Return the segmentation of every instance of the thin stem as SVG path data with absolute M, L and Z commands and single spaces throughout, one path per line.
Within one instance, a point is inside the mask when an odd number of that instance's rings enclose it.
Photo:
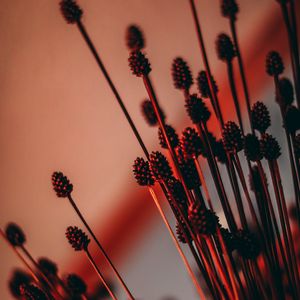
M 77 214 L 97 245 L 98 247 L 105 259 L 112 269 L 128 296 L 131 300 L 134 300 L 134 298 L 124 281 L 109 257 L 100 243 L 92 230 L 81 213 L 76 204 L 70 194 L 68 197 L 70 203 Z
M 205 299 L 205 295 L 202 289 L 197 280 L 195 275 L 192 270 L 186 257 L 182 250 L 170 225 L 161 207 L 158 199 L 154 191 L 151 187 L 148 187 L 149 191 L 162 218 L 165 225 L 168 230 L 177 250 L 180 255 L 191 278 L 195 286 L 200 297 L 201 298 Z
M 114 294 L 112 290 L 110 288 L 104 277 L 100 271 L 98 267 L 92 257 L 88 250 L 85 250 L 85 254 L 86 254 L 88 259 L 96 272 L 101 281 L 101 282 L 107 290 L 110 295 L 112 299 L 117 300 L 117 298 Z

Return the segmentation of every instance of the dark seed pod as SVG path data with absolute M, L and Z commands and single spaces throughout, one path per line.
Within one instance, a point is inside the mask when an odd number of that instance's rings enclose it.
M 215 234 L 218 224 L 218 217 L 212 211 L 200 206 L 200 205 L 195 203 L 195 204 L 190 205 L 188 209 L 188 218 L 190 222 L 196 233 L 207 235 Z
M 169 197 L 175 200 L 177 203 L 178 204 L 184 207 L 187 205 L 188 201 L 184 188 L 181 182 L 175 178 L 171 178 L 166 182 L 168 190 Z
M 176 148 L 179 144 L 179 139 L 177 134 L 175 130 L 172 126 L 168 125 L 165 125 L 167 136 L 168 137 L 172 148 Z M 159 141 L 162 148 L 167 149 L 168 149 L 168 146 L 163 134 L 162 130 L 159 126 L 158 133 Z
M 180 145 L 184 154 L 185 159 L 190 159 L 197 158 L 200 154 L 204 152 L 203 146 L 204 147 L 200 137 L 196 131 L 196 130 L 190 127 L 187 127 L 182 133 Z
M 60 3 L 60 8 L 61 12 L 67 23 L 72 24 L 77 22 L 81 19 L 83 12 L 82 10 L 74 0 L 62 0 Z
M 189 241 L 187 240 L 191 240 L 191 237 L 184 223 L 181 223 L 181 227 L 178 222 L 177 220 L 176 227 L 176 232 L 178 240 L 182 243 L 185 244 Z
M 30 284 L 28 285 L 22 285 L 20 288 L 20 292 L 22 296 L 23 296 L 25 300 L 50 300 L 48 296 L 45 293 L 45 292 L 35 285 Z
M 58 197 L 68 197 L 71 193 L 73 190 L 73 186 L 70 182 L 68 178 L 61 172 L 54 172 L 52 175 L 52 182 L 53 188 L 56 193 Z
M 21 269 L 15 269 L 12 274 L 8 282 L 9 288 L 11 292 L 12 296 L 13 296 L 19 299 L 20 295 L 21 297 L 20 287 L 23 285 L 27 285 L 31 283 L 32 279 L 32 277 Z
M 261 248 L 258 241 L 254 235 L 248 231 L 246 230 L 240 230 L 235 234 L 236 236 L 237 248 L 238 252 L 243 258 L 248 259 L 254 259 L 259 255 Z
M 206 72 L 204 71 L 200 71 L 197 78 L 197 84 L 199 92 L 203 98 L 210 98 L 211 96 L 210 88 Z M 215 80 L 212 77 L 212 83 L 215 93 L 219 92 L 218 91 L 218 88 Z
M 267 54 L 266 59 L 266 72 L 271 76 L 277 76 L 283 73 L 284 69 L 284 65 L 281 57 L 279 53 L 275 51 L 271 51 Z
M 201 185 L 200 179 L 196 168 L 194 160 L 188 159 L 190 160 L 185 160 L 185 161 L 179 164 L 179 167 L 183 177 L 185 183 L 188 189 L 194 189 Z
M 127 28 L 126 35 L 126 44 L 129 50 L 134 51 L 138 50 L 142 50 L 145 46 L 145 40 L 142 32 L 140 28 L 136 25 L 131 25 Z
M 48 277 L 53 277 L 57 276 L 58 269 L 56 264 L 52 261 L 47 258 L 46 258 L 43 257 L 38 259 L 38 265 L 41 271 Z
M 87 250 L 88 246 L 88 245 L 90 241 L 88 237 L 82 230 L 75 226 L 69 226 L 67 229 L 65 234 L 68 241 L 75 251 Z
M 73 296 L 79 296 L 84 294 L 87 290 L 87 286 L 83 279 L 77 275 L 75 274 L 69 274 L 66 279 L 66 285 L 67 287 L 70 291 Z
M 279 84 L 278 86 L 281 100 L 285 107 L 292 104 L 294 100 L 294 95 L 293 86 L 291 82 L 288 78 L 280 78 L 278 84 Z
M 187 62 L 180 57 L 178 57 L 173 60 L 172 67 L 172 74 L 174 85 L 176 89 L 187 90 L 189 90 L 192 84 L 193 84 L 193 80 L 191 72 Z
M 239 127 L 235 122 L 229 121 L 224 126 L 222 133 L 222 139 L 224 147 L 225 150 L 229 152 L 238 152 L 242 150 L 243 148 L 243 142 L 244 144 L 242 133 Z
M 152 152 L 150 155 L 150 166 L 153 174 L 156 180 L 166 180 L 170 179 L 173 175 L 173 173 L 171 168 L 167 159 L 161 152 L 157 151 L 156 152 Z
M 296 158 L 298 158 L 299 160 L 300 156 L 300 134 L 299 134 L 297 135 L 296 135 L 294 143 L 294 151 Z
M 262 137 L 260 142 L 261 146 L 261 150 L 263 155 L 265 159 L 270 160 L 274 160 L 278 159 L 281 154 L 281 150 L 279 144 L 275 138 L 271 135 L 267 134 L 264 134 Z
M 150 100 L 147 99 L 142 102 L 141 107 L 142 113 L 146 121 L 150 126 L 154 126 L 158 125 L 158 121 L 152 104 Z M 161 113 L 163 117 L 163 120 L 165 120 L 165 115 L 163 111 L 161 109 Z
M 133 167 L 133 172 L 136 180 L 139 185 L 144 186 L 150 186 L 154 185 L 155 181 L 155 180 L 151 171 L 150 166 L 148 161 L 146 161 L 142 158 L 138 157 L 134 162 Z
M 206 123 L 209 119 L 211 115 L 211 114 L 207 107 L 201 98 L 200 98 L 196 96 L 198 95 L 194 94 L 186 98 L 186 101 L 185 106 L 188 114 L 194 124 L 197 124 L 201 122 Z
M 227 62 L 231 62 L 236 55 L 235 47 L 234 46 L 232 42 L 230 37 L 226 34 L 224 33 L 222 33 L 218 35 L 216 42 L 216 47 L 218 58 L 223 61 Z
M 235 0 L 222 0 L 221 3 L 221 11 L 223 16 L 233 20 L 236 20 L 236 16 L 239 11 L 239 8 Z
M 229 252 L 233 252 L 237 247 L 236 239 L 235 237 L 228 229 L 221 227 L 220 229 L 222 236 L 223 239 L 226 247 Z
M 254 129 L 258 130 L 261 134 L 266 132 L 266 130 L 270 127 L 271 123 L 269 110 L 267 108 L 262 102 L 257 101 L 252 107 L 251 112 L 251 118 Z
M 294 133 L 298 130 L 300 129 L 300 110 L 294 106 L 289 106 L 285 114 L 285 126 L 288 132 L 290 133 Z
M 11 244 L 12 245 L 18 247 L 16 246 L 21 246 L 26 242 L 26 238 L 24 233 L 23 231 L 17 224 L 13 223 L 9 223 L 6 227 L 6 229 L 5 231 L 7 239 Z
M 151 69 L 151 68 L 150 64 L 148 60 L 145 56 L 141 51 L 132 51 L 130 54 L 128 61 L 129 61 L 129 65 L 131 69 L 132 73 L 138 77 L 146 76 L 150 73 Z
M 249 161 L 253 161 L 253 162 L 261 160 L 263 157 L 260 147 L 260 143 L 257 137 L 253 134 L 247 134 L 244 139 L 244 152 L 246 157 Z

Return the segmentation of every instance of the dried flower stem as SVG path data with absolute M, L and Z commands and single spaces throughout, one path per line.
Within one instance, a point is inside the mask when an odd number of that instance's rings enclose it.
M 71 205 L 86 228 L 96 243 L 98 247 L 105 259 L 112 269 L 120 283 L 130 299 L 134 300 L 134 298 L 124 281 L 109 257 L 104 249 L 100 243 L 90 227 L 81 213 L 76 204 L 71 196 L 72 195 L 68 195 L 68 198 Z
M 174 243 L 177 250 L 180 255 L 191 278 L 195 286 L 200 297 L 204 299 L 205 298 L 204 293 L 196 278 L 195 274 L 193 272 L 185 255 L 182 250 L 170 225 L 161 207 L 158 199 L 154 191 L 151 187 L 148 187 L 150 193 L 161 216 L 162 219 L 165 224 Z
M 114 294 L 112 290 L 110 288 L 104 277 L 97 266 L 91 255 L 88 250 L 85 250 L 85 254 L 86 254 L 88 259 L 96 272 L 101 281 L 101 282 L 107 290 L 110 295 L 112 299 L 117 300 L 117 298 Z

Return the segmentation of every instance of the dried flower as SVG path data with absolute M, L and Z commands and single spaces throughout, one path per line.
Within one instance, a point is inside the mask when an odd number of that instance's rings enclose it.
M 73 190 L 73 186 L 70 182 L 68 178 L 61 172 L 54 172 L 52 175 L 52 182 L 53 188 L 56 193 L 58 197 L 68 197 L 71 193 Z
M 50 300 L 49 298 L 43 290 L 36 286 L 31 284 L 27 285 L 22 285 L 20 288 L 21 295 L 23 296 L 25 300 Z
M 157 151 L 156 152 L 152 152 L 150 155 L 150 166 L 153 174 L 157 181 L 158 180 L 166 180 L 170 179 L 173 175 L 172 169 L 171 168 L 167 159 L 161 152 Z
M 185 244 L 189 241 L 187 239 L 191 240 L 191 237 L 187 229 L 185 224 L 182 221 L 181 223 L 181 227 L 177 220 L 176 227 L 176 231 L 177 237 L 180 242 L 184 244 Z
M 190 159 L 187 159 L 180 163 L 179 166 L 181 172 L 185 183 L 188 189 L 194 189 L 201 185 L 200 179 L 196 168 L 194 160 Z
M 260 143 L 257 137 L 253 134 L 247 134 L 244 138 L 244 151 L 246 158 L 250 161 L 258 161 L 262 159 L 263 157 L 260 147 Z
M 69 274 L 66 279 L 66 284 L 68 288 L 73 296 L 79 296 L 84 294 L 87 290 L 87 286 L 83 279 L 77 275 L 75 274 Z
M 265 159 L 270 160 L 276 160 L 281 154 L 281 150 L 279 144 L 275 138 L 271 135 L 267 134 L 264 134 L 262 137 L 260 142 L 261 146 L 261 150 L 263 155 Z
M 294 133 L 298 130 L 300 129 L 300 111 L 297 107 L 293 106 L 289 106 L 286 111 L 285 116 L 285 126 L 288 132 L 290 133 Z
M 266 57 L 266 72 L 271 76 L 277 76 L 283 73 L 284 69 L 284 67 L 282 59 L 279 53 L 275 51 L 272 51 L 268 53 Z
M 222 138 L 224 147 L 226 151 L 231 152 L 238 152 L 242 150 L 243 148 L 243 142 L 244 144 L 242 133 L 239 127 L 235 122 L 229 121 L 224 126 L 222 133 Z
M 174 85 L 176 89 L 189 90 L 192 84 L 193 84 L 193 80 L 191 72 L 187 62 L 180 57 L 176 57 L 178 58 L 175 58 L 172 64 L 172 74 Z
M 254 129 L 258 130 L 261 133 L 265 133 L 268 128 L 270 127 L 271 123 L 269 110 L 267 108 L 262 102 L 257 101 L 252 107 L 251 112 L 251 118 Z
M 19 298 L 21 295 L 20 288 L 23 284 L 26 285 L 30 284 L 31 280 L 32 282 L 32 277 L 21 269 L 15 269 L 12 274 L 11 278 L 10 278 L 8 283 L 11 293 L 14 297 Z
M 188 114 L 194 124 L 198 124 L 198 123 L 202 122 L 206 123 L 209 119 L 211 115 L 211 114 L 207 107 L 201 98 L 200 98 L 196 96 L 198 95 L 194 94 L 186 98 L 186 102 L 185 106 Z
M 150 126 L 154 126 L 158 125 L 158 121 L 151 101 L 147 99 L 142 102 L 141 107 L 142 113 L 146 121 Z M 163 121 L 165 118 L 165 116 L 163 111 L 161 109 L 161 114 L 163 117 Z
M 235 0 L 222 0 L 221 3 L 221 11 L 223 16 L 231 19 L 236 20 L 236 16 L 239 11 L 239 9 L 238 5 Z
M 165 125 L 166 133 L 169 140 L 172 148 L 176 148 L 179 144 L 179 139 L 175 129 L 171 126 L 169 125 Z M 162 148 L 168 149 L 168 146 L 164 136 L 161 128 L 159 126 L 158 133 L 159 141 Z
M 17 224 L 13 223 L 9 223 L 6 227 L 5 233 L 8 240 L 13 246 L 21 246 L 26 242 L 26 238 L 24 233 L 23 231 Z
M 203 144 L 199 135 L 194 128 L 188 127 L 182 132 L 182 133 L 180 145 L 184 154 L 184 158 L 190 159 L 197 158 L 200 154 L 204 152 L 203 145 Z
M 293 86 L 291 82 L 288 78 L 280 78 L 278 84 L 280 99 L 285 106 L 291 105 L 293 103 L 294 99 L 294 95 Z
M 210 88 L 206 72 L 204 71 L 200 71 L 197 78 L 197 84 L 199 92 L 203 98 L 210 98 L 211 96 Z M 213 88 L 216 94 L 218 92 L 218 88 L 215 80 L 212 77 L 212 82 Z
M 218 35 L 216 42 L 216 47 L 218 58 L 223 61 L 227 62 L 231 62 L 236 55 L 236 52 L 233 44 L 230 37 L 226 34 L 224 33 L 222 33 Z
M 58 269 L 56 264 L 52 261 L 47 258 L 43 257 L 38 259 L 38 264 L 40 269 L 46 276 L 51 277 L 51 276 L 55 277 L 57 275 Z
M 145 55 L 140 51 L 138 50 L 131 52 L 128 61 L 129 61 L 129 65 L 131 69 L 133 74 L 139 77 L 146 76 L 151 72 L 151 67 L 149 62 Z
M 60 8 L 61 12 L 67 23 L 72 24 L 77 22 L 81 19 L 83 12 L 82 10 L 74 0 L 62 0 L 60 3 Z
M 166 185 L 167 183 L 169 197 L 175 200 L 177 203 L 178 204 L 182 206 L 186 206 L 188 202 L 188 200 L 183 186 L 181 182 L 177 179 L 173 177 L 166 182 Z
M 144 160 L 143 158 L 138 157 L 134 162 L 133 168 L 133 172 L 136 180 L 139 185 L 144 186 L 150 186 L 154 185 L 155 181 L 150 168 L 149 162 Z
M 129 50 L 134 51 L 138 50 L 142 50 L 145 46 L 145 40 L 142 32 L 140 28 L 136 25 L 129 25 L 126 32 L 126 44 Z
M 88 245 L 90 241 L 88 237 L 82 230 L 75 226 L 69 226 L 67 229 L 65 234 L 67 239 L 70 244 L 75 250 L 76 251 L 87 250 L 88 246 Z

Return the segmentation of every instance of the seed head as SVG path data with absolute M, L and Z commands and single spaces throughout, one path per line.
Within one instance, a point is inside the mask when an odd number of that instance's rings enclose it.
M 57 275 L 58 269 L 56 264 L 52 261 L 47 258 L 43 257 L 38 259 L 38 264 L 41 271 L 48 277 L 53 277 Z
M 129 61 L 129 65 L 131 69 L 132 73 L 138 77 L 146 76 L 150 73 L 151 69 L 151 68 L 150 64 L 148 60 L 142 52 L 138 50 L 131 52 L 128 61 Z
M 190 159 L 197 158 L 204 151 L 203 147 L 204 147 L 200 137 L 194 128 L 188 127 L 182 132 L 182 134 L 180 144 L 181 147 L 183 152 L 186 159 Z
M 54 172 L 52 175 L 52 182 L 53 188 L 56 193 L 58 197 L 67 197 L 71 194 L 73 190 L 73 186 L 70 182 L 68 178 L 61 172 Z
M 88 246 L 88 245 L 90 241 L 88 237 L 82 230 L 75 226 L 69 226 L 67 229 L 65 234 L 68 241 L 75 251 L 87 250 Z
M 230 37 L 226 34 L 224 33 L 222 33 L 218 35 L 216 42 L 216 46 L 217 54 L 219 59 L 225 62 L 231 62 L 236 55 L 235 47 L 234 46 L 232 42 Z
M 260 147 L 260 143 L 257 137 L 253 134 L 247 134 L 244 139 L 244 151 L 246 158 L 250 161 L 258 161 L 262 159 L 263 157 Z
M 5 231 L 7 239 L 11 244 L 12 245 L 16 247 L 21 246 L 26 242 L 26 238 L 24 233 L 23 231 L 17 224 L 13 223 L 9 223 L 6 227 L 6 229 Z
M 261 139 L 260 142 L 261 147 L 261 151 L 265 159 L 270 160 L 274 160 L 278 159 L 281 154 L 281 150 L 279 144 L 275 138 L 271 135 L 267 134 L 264 134 Z
M 177 203 L 178 204 L 182 206 L 186 206 L 188 202 L 187 196 L 186 196 L 184 188 L 181 182 L 177 179 L 173 177 L 174 178 L 171 178 L 166 182 L 168 190 L 169 197 L 175 200 Z
M 231 152 L 238 152 L 242 150 L 243 148 L 243 142 L 244 144 L 243 137 L 241 131 L 239 127 L 235 122 L 229 121 L 224 126 L 222 133 L 222 137 L 224 148 L 226 151 Z
M 200 179 L 196 168 L 194 160 L 190 159 L 187 159 L 179 164 L 180 171 L 181 171 L 184 181 L 188 189 L 194 189 L 199 186 L 201 185 Z
M 293 86 L 291 82 L 288 78 L 280 78 L 278 84 L 279 82 L 279 86 L 280 99 L 284 105 L 285 106 L 291 105 L 293 103 L 294 99 L 294 95 Z
M 129 25 L 126 32 L 126 44 L 129 50 L 134 51 L 138 50 L 142 50 L 145 46 L 145 40 L 142 32 L 140 28 L 136 25 Z
M 19 299 L 19 298 L 21 295 L 20 291 L 20 287 L 24 284 L 24 285 L 28 285 L 32 281 L 32 277 L 21 269 L 15 269 L 12 274 L 8 282 L 9 288 L 11 292 L 11 293 L 14 297 Z
M 185 106 L 188 114 L 194 124 L 197 124 L 201 122 L 206 123 L 209 119 L 211 115 L 211 114 L 207 107 L 201 98 L 200 98 L 196 96 L 198 95 L 194 94 L 186 98 L 186 102 Z
M 266 72 L 271 76 L 277 76 L 283 73 L 284 69 L 284 65 L 281 57 L 279 53 L 275 51 L 272 51 L 268 53 L 266 57 Z
M 168 125 L 165 125 L 167 136 L 168 137 L 172 148 L 176 148 L 179 144 L 179 139 L 177 134 L 175 130 L 172 126 Z M 159 141 L 162 148 L 167 149 L 168 149 L 167 143 L 165 139 L 161 128 L 159 126 L 158 133 Z
M 23 296 L 25 300 L 49 300 L 49 298 L 45 293 L 45 292 L 38 287 L 34 285 L 30 284 L 26 285 L 22 285 L 20 288 L 20 292 L 22 296 Z
M 193 80 L 191 72 L 187 62 L 180 57 L 178 57 L 173 60 L 172 67 L 172 74 L 174 85 L 176 89 L 187 90 L 189 90 L 192 84 L 193 84 Z
M 205 235 L 210 235 L 216 233 L 216 231 L 218 224 L 218 219 L 214 212 L 205 208 L 200 206 L 200 205 L 195 203 L 195 204 L 190 205 L 188 209 L 188 218 L 191 223 L 192 226 L 197 233 Z
M 254 235 L 248 231 L 246 230 L 240 230 L 234 235 L 236 235 L 237 247 L 238 252 L 243 258 L 248 259 L 254 259 L 259 255 L 261 248 L 258 241 Z
M 221 5 L 221 11 L 223 16 L 233 20 L 236 20 L 236 16 L 239 11 L 239 9 L 238 5 L 235 0 L 222 0 Z
M 62 0 L 60 3 L 60 8 L 61 12 L 67 23 L 72 24 L 73 24 L 77 22 L 81 19 L 83 12 L 82 10 L 74 0 Z
M 133 172 L 136 180 L 139 185 L 144 186 L 150 186 L 154 185 L 155 181 L 150 168 L 149 162 L 144 160 L 144 159 L 139 157 L 134 161 L 133 168 Z
M 185 224 L 182 221 L 181 223 L 181 227 L 180 225 L 178 221 L 177 220 L 176 227 L 176 232 L 178 240 L 182 243 L 185 244 L 189 241 L 187 240 L 191 240 L 191 237 L 187 229 Z
M 171 168 L 167 159 L 161 152 L 157 151 L 156 152 L 152 152 L 150 155 L 150 167 L 154 176 L 156 180 L 166 180 L 170 179 L 173 175 L 172 169 Z
M 289 106 L 286 111 L 285 116 L 285 126 L 288 132 L 290 133 L 294 133 L 298 130 L 300 129 L 300 110 L 294 106 Z
M 197 78 L 197 82 L 198 90 L 202 97 L 205 98 L 210 98 L 211 96 L 210 88 L 206 72 L 204 71 L 200 71 Z M 215 93 L 219 92 L 218 91 L 218 88 L 215 80 L 212 77 L 212 83 Z
M 82 278 L 75 274 L 69 274 L 66 279 L 66 283 L 67 287 L 70 291 L 73 296 L 79 296 L 84 294 L 87 290 L 87 286 L 85 282 L 84 282 Z
M 147 99 L 142 102 L 141 107 L 142 113 L 145 119 L 149 126 L 155 126 L 159 123 L 158 122 L 153 106 L 151 101 Z M 165 116 L 163 111 L 161 109 L 161 113 L 163 117 L 163 120 L 165 120 Z
M 257 101 L 252 107 L 251 112 L 251 118 L 254 129 L 258 130 L 261 134 L 265 133 L 268 128 L 270 127 L 271 123 L 269 110 L 267 108 L 262 102 Z

